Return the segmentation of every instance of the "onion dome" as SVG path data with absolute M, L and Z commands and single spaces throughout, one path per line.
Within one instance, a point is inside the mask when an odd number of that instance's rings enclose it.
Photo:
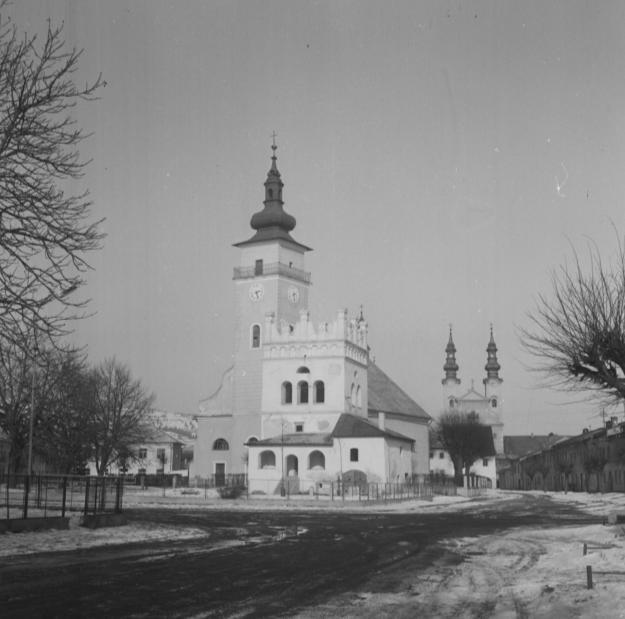
M 449 335 L 449 339 L 445 350 L 446 354 L 446 361 L 443 367 L 445 374 L 445 380 L 452 379 L 457 381 L 457 374 L 459 367 L 455 359 L 456 348 L 453 340 L 451 324 L 450 326 Z
M 246 241 L 234 245 L 239 247 L 253 243 L 282 239 L 291 243 L 306 251 L 311 249 L 293 240 L 289 233 L 295 228 L 296 222 L 295 218 L 284 211 L 283 206 L 282 194 L 283 184 L 280 173 L 277 167 L 277 158 L 276 153 L 277 147 L 274 133 L 274 140 L 271 147 L 273 152 L 271 166 L 264 184 L 265 190 L 265 198 L 263 202 L 264 208 L 253 215 L 250 221 L 250 225 L 256 232 L 254 236 Z
M 487 355 L 487 361 L 485 368 L 487 375 L 486 380 L 493 379 L 499 379 L 498 373 L 501 367 L 497 359 L 497 347 L 494 340 L 492 324 L 490 330 L 490 340 L 486 349 Z

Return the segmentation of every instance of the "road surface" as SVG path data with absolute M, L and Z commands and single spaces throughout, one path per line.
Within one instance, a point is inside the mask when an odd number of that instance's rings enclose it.
M 405 593 L 407 574 L 414 584 L 422 574 L 420 590 L 414 592 L 415 600 L 433 586 L 444 587 L 443 576 L 473 556 L 490 552 L 496 536 L 517 527 L 569 526 L 596 523 L 598 519 L 539 495 L 512 495 L 507 500 L 465 505 L 461 512 L 387 513 L 328 511 L 220 511 L 147 509 L 127 511 L 128 520 L 149 526 L 159 524 L 198 528 L 207 531 L 208 537 L 167 542 L 148 542 L 5 558 L 0 567 L 0 615 L 4 617 L 308 617 L 341 616 L 346 600 L 363 601 L 356 616 L 366 616 L 366 597 L 376 592 Z M 427 616 L 489 616 L 489 603 L 487 598 L 472 608 L 459 609 L 427 607 Z M 524 569 L 535 559 L 539 550 L 519 537 L 511 569 Z M 496 587 L 502 578 L 486 562 L 475 576 L 475 586 Z M 450 539 L 482 537 L 491 541 L 474 547 L 470 554 L 453 549 Z M 396 617 L 415 616 L 415 608 L 392 614 Z M 525 616 L 522 608 L 512 616 Z M 370 616 L 381 616 L 373 608 Z

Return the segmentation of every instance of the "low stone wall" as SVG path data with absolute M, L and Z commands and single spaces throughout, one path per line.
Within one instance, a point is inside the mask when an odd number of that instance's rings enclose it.
M 47 518 L 9 519 L 0 521 L 0 533 L 11 532 L 21 532 L 55 529 L 69 529 L 69 518 L 65 517 L 49 517 Z
M 92 529 L 104 527 L 122 526 L 127 524 L 127 519 L 123 514 L 117 513 L 118 514 L 104 514 L 88 515 L 83 517 L 80 525 Z

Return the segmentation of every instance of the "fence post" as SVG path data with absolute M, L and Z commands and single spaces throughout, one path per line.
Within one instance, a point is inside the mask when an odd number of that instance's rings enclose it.
M 26 475 L 24 485 L 24 491 L 23 514 L 23 519 L 27 518 L 28 514 L 28 502 L 30 486 L 30 475 Z
M 593 589 L 592 567 L 592 566 L 588 565 L 586 566 L 587 580 L 587 588 L 589 589 Z
M 117 478 L 116 488 L 115 513 L 121 513 L 121 499 L 123 491 L 123 480 L 122 476 Z
M 84 514 L 86 516 L 88 513 L 88 507 L 89 503 L 88 503 L 90 487 L 90 477 L 86 477 L 85 492 Z
M 62 517 L 65 517 L 66 509 L 66 504 L 67 482 L 67 476 L 64 476 L 63 478 L 62 505 Z

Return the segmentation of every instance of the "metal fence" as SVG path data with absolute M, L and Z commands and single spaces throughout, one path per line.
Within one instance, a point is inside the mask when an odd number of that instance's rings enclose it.
M 296 479 L 290 478 L 282 479 L 278 478 L 259 480 L 252 479 L 246 491 L 249 498 L 268 496 L 280 497 L 288 499 L 307 498 L 312 498 L 317 500 L 362 502 L 373 503 L 385 503 L 402 501 L 414 499 L 431 500 L 435 494 L 457 495 L 457 489 L 452 480 L 432 482 L 427 475 L 422 478 L 399 483 L 349 483 L 339 480 L 318 482 L 312 486 L 308 483 L 308 490 L 304 491 Z
M 63 475 L 9 475 L 0 473 L 0 520 L 58 517 L 65 517 L 67 512 L 81 512 L 85 515 L 105 513 L 118 513 L 122 511 L 123 489 L 122 477 L 98 477 Z

